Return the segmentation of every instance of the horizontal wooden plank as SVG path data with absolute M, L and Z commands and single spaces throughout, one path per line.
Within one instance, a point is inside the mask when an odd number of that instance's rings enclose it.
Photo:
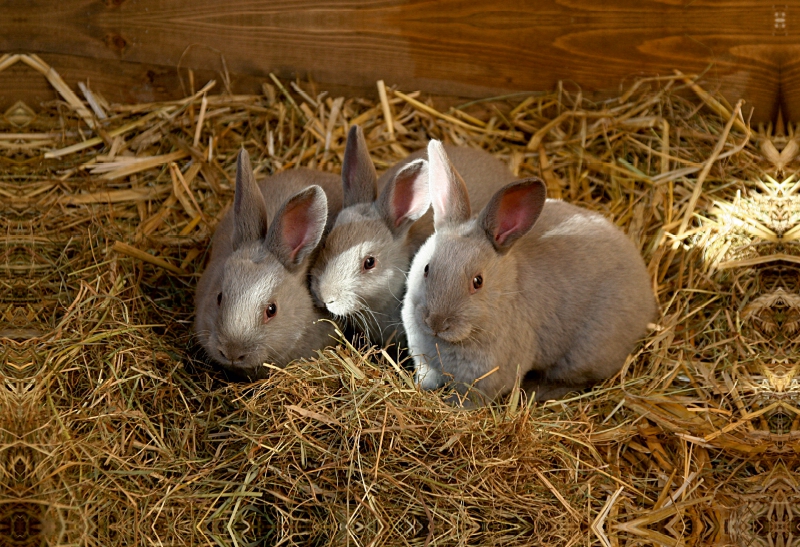
M 60 65 L 53 57 L 46 57 L 69 83 L 91 76 L 104 91 L 129 100 L 159 99 L 180 94 L 176 69 L 179 64 L 212 73 L 228 71 L 233 77 L 233 85 L 253 88 L 272 71 L 282 76 L 310 77 L 320 82 L 373 90 L 377 78 L 406 89 L 422 89 L 430 93 L 474 97 L 495 95 L 513 91 L 552 89 L 560 79 L 571 81 L 588 91 L 614 91 L 641 75 L 670 74 L 676 68 L 688 73 L 707 70 L 707 87 L 719 87 L 731 101 L 744 97 L 755 109 L 755 120 L 773 119 L 780 103 L 787 114 L 800 115 L 800 87 L 783 85 L 800 81 L 800 63 L 796 62 L 800 39 L 790 35 L 792 13 L 800 13 L 800 0 L 779 6 L 763 0 L 704 0 L 688 3 L 671 0 L 547 0 L 475 2 L 471 0 L 273 0 L 196 0 L 190 3 L 179 0 L 66 0 L 56 3 L 34 0 L 5 2 L 0 27 L 0 50 L 46 54 L 68 60 Z M 0 75 L 0 96 L 4 104 L 36 83 L 32 75 L 10 84 Z
M 188 70 L 179 71 L 173 66 L 91 58 L 68 55 L 43 53 L 41 57 L 80 95 L 76 82 L 87 82 L 93 93 L 98 93 L 109 102 L 128 104 L 180 99 L 190 94 Z M 21 100 L 34 107 L 44 102 L 60 99 L 56 91 L 39 72 L 19 62 L 0 72 L 0 113 L 16 102 Z M 238 94 L 256 94 L 262 92 L 262 84 L 269 79 L 259 75 L 229 73 L 231 91 Z M 374 83 L 367 87 L 356 87 L 334 84 L 325 84 L 323 88 L 335 96 L 378 96 Z M 201 68 L 193 69 L 197 90 L 212 79 L 218 82 L 211 94 L 224 92 L 223 76 L 218 72 Z
M 92 92 L 99 92 L 107 101 L 121 103 L 138 103 L 181 98 L 188 93 L 187 71 L 182 71 L 185 93 L 182 88 L 178 72 L 174 66 L 132 62 L 58 54 L 45 54 L 41 57 L 57 71 L 62 78 L 80 95 L 76 82 L 88 82 Z M 0 72 L 0 109 L 4 109 L 20 99 L 33 106 L 45 101 L 57 100 L 57 93 L 41 74 L 22 63 L 18 63 Z M 233 75 L 233 86 L 245 93 L 257 93 L 264 78 L 245 75 Z M 212 78 L 220 82 L 220 75 L 211 70 L 194 70 L 199 87 Z

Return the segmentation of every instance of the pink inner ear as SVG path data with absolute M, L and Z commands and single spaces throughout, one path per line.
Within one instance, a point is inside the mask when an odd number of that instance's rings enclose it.
M 431 187 L 431 203 L 434 209 L 434 213 L 437 217 L 442 218 L 446 217 L 449 191 L 449 187 L 447 184 L 440 182 L 435 182 Z
M 530 200 L 530 191 L 526 188 L 520 188 L 507 191 L 503 196 L 497 210 L 497 225 L 495 231 L 495 240 L 498 244 L 503 245 L 508 237 L 513 234 L 527 228 L 531 223 L 536 212 L 534 204 Z
M 428 209 L 430 202 L 430 198 L 428 192 L 427 181 L 421 179 L 426 175 L 425 170 L 421 170 L 412 175 L 408 175 L 402 179 L 398 176 L 392 196 L 392 214 L 395 226 L 399 226 L 408 218 L 418 218 Z
M 298 204 L 285 212 L 282 224 L 282 238 L 284 243 L 291 251 L 290 257 L 293 262 L 297 254 L 310 241 L 312 234 L 312 220 L 309 214 L 309 209 L 308 204 Z

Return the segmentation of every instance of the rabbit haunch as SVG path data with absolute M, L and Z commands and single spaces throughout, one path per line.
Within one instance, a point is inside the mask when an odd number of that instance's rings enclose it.
M 311 289 L 319 304 L 325 306 L 335 316 L 347 319 L 375 343 L 386 344 L 390 339 L 402 344 L 401 308 L 407 273 L 411 259 L 420 246 L 433 232 L 433 217 L 429 207 L 426 149 L 419 150 L 394 166 L 378 179 L 361 128 L 353 125 L 348 135 L 342 175 L 344 199 L 344 208 L 339 214 L 311 271 Z M 445 145 L 454 163 L 463 173 L 472 200 L 481 206 L 487 202 L 496 190 L 515 179 L 504 163 L 483 150 Z
M 432 141 L 428 149 L 428 174 L 436 231 L 415 256 L 410 270 L 402 315 L 418 383 L 425 389 L 435 389 L 451 381 L 462 395 L 474 386 L 479 397 L 492 399 L 509 391 L 521 376 L 523 388 L 539 400 L 556 397 L 615 375 L 655 314 L 655 302 L 644 262 L 627 235 L 600 215 L 558 200 L 545 200 L 545 185 L 536 178 L 511 183 L 497 192 L 478 215 L 473 218 L 466 187 L 438 141 Z
M 235 368 L 250 376 L 258 376 L 264 362 L 284 366 L 294 359 L 313 356 L 315 351 L 331 343 L 332 325 L 318 320 L 327 317 L 315 306 L 307 286 L 308 268 L 323 233 L 341 208 L 341 185 L 336 175 L 303 169 L 287 170 L 256 183 L 247 153 L 242 149 L 238 158 L 234 205 L 221 221 L 214 235 L 209 263 L 197 286 L 195 332 L 201 345 L 213 359 L 223 365 Z

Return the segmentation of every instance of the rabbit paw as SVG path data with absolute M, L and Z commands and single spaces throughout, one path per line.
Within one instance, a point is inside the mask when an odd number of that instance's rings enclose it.
M 415 380 L 423 390 L 433 390 L 443 386 L 445 383 L 445 379 L 441 372 L 429 366 L 428 363 L 420 359 L 416 364 L 415 376 Z

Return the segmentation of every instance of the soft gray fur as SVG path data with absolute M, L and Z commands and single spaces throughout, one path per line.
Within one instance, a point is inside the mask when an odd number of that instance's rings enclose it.
M 635 247 L 622 231 L 598 214 L 557 200 L 545 200 L 544 184 L 536 178 L 518 182 L 501 189 L 477 217 L 469 215 L 469 204 L 463 203 L 464 185 L 449 167 L 441 144 L 433 140 L 429 146 L 429 182 L 437 232 L 420 248 L 411 265 L 402 315 L 411 354 L 415 360 L 416 378 L 422 389 L 436 389 L 451 381 L 462 395 L 474 386 L 479 399 L 492 399 L 511 390 L 519 377 L 524 377 L 523 389 L 538 400 L 554 398 L 615 375 L 654 316 L 656 307 L 647 270 Z M 483 285 L 475 290 L 474 281 L 479 274 Z
M 374 343 L 384 345 L 392 341 L 404 346 L 401 318 L 401 310 L 407 273 L 411 259 L 422 244 L 433 232 L 433 216 L 428 206 L 428 191 L 425 158 L 428 150 L 418 150 L 394 166 L 378 179 L 360 128 L 353 126 L 348 136 L 343 179 L 345 208 L 340 212 L 311 271 L 311 290 L 320 305 L 325 305 L 335 317 L 349 320 Z M 481 207 L 486 204 L 497 189 L 515 179 L 504 163 L 483 150 L 444 145 L 455 166 L 463 172 L 471 201 Z M 368 256 L 375 257 L 375 266 L 368 270 L 363 267 Z M 410 209 L 410 215 L 398 219 L 398 214 Z
M 287 170 L 256 183 L 247 153 L 243 149 L 238 157 L 235 203 L 219 224 L 213 238 L 209 263 L 199 282 L 196 295 L 195 332 L 201 345 L 214 360 L 252 377 L 263 376 L 265 362 L 283 367 L 296 358 L 313 356 L 315 351 L 329 344 L 333 330 L 330 323 L 318 320 L 328 316 L 315 307 L 307 286 L 308 269 L 324 231 L 329 227 L 341 207 L 341 185 L 336 175 L 304 169 Z M 269 304 L 276 304 L 277 313 L 272 317 L 267 316 Z

